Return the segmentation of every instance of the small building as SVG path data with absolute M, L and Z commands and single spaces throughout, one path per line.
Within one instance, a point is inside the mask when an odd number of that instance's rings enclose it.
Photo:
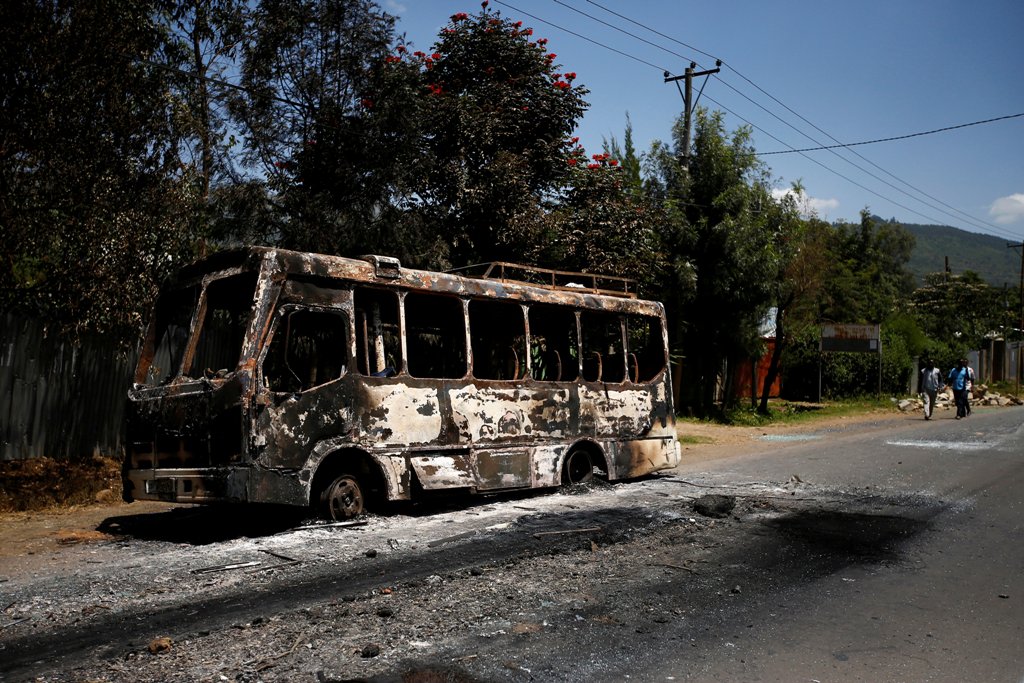
M 773 306 L 768 312 L 760 325 L 759 334 L 764 344 L 764 351 L 760 357 L 744 361 L 737 370 L 734 380 L 734 398 L 760 398 L 763 382 L 768 373 L 769 368 L 776 341 L 776 332 L 775 321 L 777 309 Z M 778 398 L 781 393 L 781 367 L 779 373 L 770 387 L 769 398 Z

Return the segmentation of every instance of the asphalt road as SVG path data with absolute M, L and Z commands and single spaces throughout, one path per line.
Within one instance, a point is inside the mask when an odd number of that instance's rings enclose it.
M 481 683 L 487 681 L 947 681 L 1024 682 L 1024 408 L 978 409 L 969 419 L 902 417 L 751 439 L 688 456 L 677 470 L 644 480 L 571 491 L 455 502 L 374 518 L 356 529 L 306 528 L 296 519 L 196 508 L 118 515 L 100 526 L 112 535 L 99 542 L 62 547 L 56 554 L 14 554 L 0 565 L 0 681 L 336 681 Z M 736 506 L 720 516 L 698 504 L 708 493 Z M 146 647 L 162 635 L 173 645 L 154 656 Z M 246 569 L 207 573 L 208 567 L 236 565 Z
M 721 460 L 711 469 L 694 462 L 686 467 L 724 485 L 748 481 L 783 480 L 794 475 L 813 485 L 838 489 L 923 494 L 940 502 L 916 512 L 908 511 L 904 520 L 918 519 L 926 527 L 899 545 L 899 557 L 890 562 L 854 563 L 802 585 L 771 596 L 742 617 L 751 628 L 740 629 L 744 638 L 732 641 L 729 628 L 721 631 L 719 640 L 694 652 L 668 653 L 662 666 L 644 673 L 643 680 L 804 681 L 1024 681 L 1024 410 L 979 411 L 959 422 L 944 414 L 928 423 L 918 417 L 840 435 L 810 434 L 807 441 L 773 441 L 775 447 Z

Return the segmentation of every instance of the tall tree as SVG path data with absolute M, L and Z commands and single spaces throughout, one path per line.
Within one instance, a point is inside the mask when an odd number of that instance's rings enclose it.
M 532 245 L 544 231 L 542 201 L 563 186 L 571 172 L 567 161 L 571 153 L 569 138 L 585 108 L 586 89 L 575 82 L 576 73 L 562 73 L 544 38 L 534 38 L 533 31 L 486 8 L 476 15 L 454 14 L 429 54 L 421 57 L 425 100 L 421 111 L 425 118 L 421 160 L 415 184 L 419 215 L 451 240 L 450 262 L 460 265 L 482 261 L 525 259 Z
M 913 277 L 906 267 L 914 245 L 915 237 L 895 221 L 880 221 L 872 217 L 868 209 L 863 209 L 860 224 L 839 223 L 835 227 L 834 238 L 830 249 L 832 256 L 820 315 L 823 320 L 852 323 L 880 323 L 900 309 L 914 288 Z
M 604 140 L 603 152 L 611 158 L 618 160 L 622 171 L 622 182 L 625 188 L 632 194 L 639 196 L 643 194 L 643 160 L 642 155 L 638 154 L 633 139 L 633 129 L 630 117 L 627 112 L 626 119 L 626 125 L 621 145 L 614 136 L 609 140 Z
M 168 50 L 182 69 L 175 79 L 179 89 L 179 101 L 175 111 L 178 127 L 182 134 L 182 160 L 195 168 L 202 200 L 207 203 L 212 188 L 219 183 L 238 179 L 232 154 L 234 144 L 227 104 L 233 89 L 228 85 L 247 26 L 247 5 L 239 0 L 177 0 L 157 15 L 168 35 Z
M 154 22 L 154 4 L 124 0 L 69 1 L 12 0 L 0 8 L 0 90 L 3 104 L 0 119 L 0 237 L 5 258 L 0 270 L 0 306 L 25 311 L 49 320 L 54 328 L 73 334 L 86 331 L 109 332 L 127 340 L 135 338 L 156 283 L 193 245 L 187 216 L 194 199 L 178 156 L 180 138 L 173 119 L 165 35 Z
M 682 358 L 681 407 L 703 416 L 713 412 L 719 378 L 723 379 L 726 401 L 730 395 L 733 370 L 741 360 L 749 359 L 760 346 L 757 331 L 771 300 L 772 273 L 777 272 L 774 228 L 765 211 L 771 204 L 767 173 L 753 152 L 749 128 L 741 128 L 727 136 L 721 113 L 697 109 L 692 163 L 687 171 L 679 163 L 684 137 L 682 119 L 673 128 L 673 146 L 655 143 L 648 163 L 651 195 L 665 203 L 671 219 L 663 234 L 664 246 L 675 279 L 662 296 L 675 318 L 674 341 Z
M 817 303 L 828 261 L 827 247 L 832 228 L 816 217 L 804 218 L 799 215 L 798 203 L 803 194 L 802 184 L 796 183 L 791 191 L 767 209 L 767 219 L 775 224 L 776 269 L 772 276 L 771 287 L 774 306 L 774 341 L 768 368 L 762 384 L 758 412 L 767 415 L 771 389 L 780 373 L 782 359 L 788 349 L 791 336 L 801 336 L 807 327 L 817 324 Z
M 246 137 L 244 162 L 267 177 L 267 198 L 281 245 L 300 249 L 352 254 L 363 249 L 378 250 L 382 217 L 386 218 L 396 179 L 403 171 L 403 161 L 416 151 L 402 129 L 394 126 L 401 108 L 386 105 L 408 91 L 390 92 L 379 86 L 380 66 L 389 58 L 394 38 L 394 19 L 369 0 L 264 0 L 253 10 L 252 33 L 244 47 L 241 72 L 245 91 L 234 98 L 231 107 Z M 390 114 L 391 128 L 372 125 L 383 118 L 379 112 Z M 378 111 L 378 117 L 367 117 L 367 110 Z

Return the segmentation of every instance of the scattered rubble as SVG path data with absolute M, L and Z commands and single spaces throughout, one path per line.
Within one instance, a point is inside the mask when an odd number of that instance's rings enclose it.
M 735 497 L 716 494 L 709 494 L 701 497 L 694 501 L 693 506 L 694 511 L 703 516 L 714 518 L 725 518 L 732 512 L 735 507 L 736 501 Z
M 971 406 L 984 406 L 1003 407 L 1024 405 L 1024 400 L 1014 395 L 1004 395 L 990 390 L 986 385 L 978 384 L 973 387 L 970 402 Z M 955 402 L 952 390 L 947 388 L 937 394 L 935 410 L 955 410 Z M 922 398 L 893 399 L 901 412 L 912 412 L 923 411 L 924 404 Z

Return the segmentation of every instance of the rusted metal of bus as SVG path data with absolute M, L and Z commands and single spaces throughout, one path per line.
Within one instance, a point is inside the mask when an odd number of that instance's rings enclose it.
M 124 498 L 202 503 L 231 501 L 311 506 L 333 520 L 359 515 L 368 503 L 409 499 L 422 491 L 461 489 L 479 493 L 559 485 L 600 476 L 610 480 L 633 478 L 677 465 L 678 459 L 663 305 L 638 299 L 632 291 L 600 290 L 595 280 L 545 285 L 406 269 L 395 259 L 377 256 L 354 259 L 263 248 L 226 251 L 184 269 L 160 295 L 129 396 Z

